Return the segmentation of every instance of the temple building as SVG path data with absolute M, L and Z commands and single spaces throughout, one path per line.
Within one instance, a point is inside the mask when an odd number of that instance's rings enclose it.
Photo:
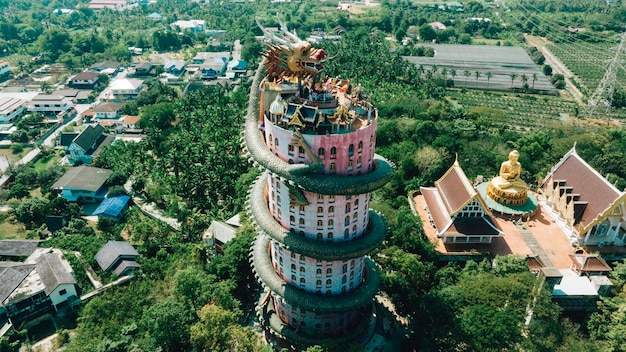
M 436 228 L 436 236 L 442 239 L 442 243 L 491 243 L 494 237 L 505 235 L 494 223 L 491 218 L 491 213 L 482 197 L 472 185 L 457 161 L 455 161 L 451 168 L 436 182 L 434 187 L 421 187 L 421 192 L 425 199 L 430 224 Z
M 371 193 L 389 181 L 394 168 L 389 162 L 374 153 L 376 140 L 377 112 L 360 89 L 353 89 L 349 81 L 337 78 L 320 80 L 316 77 L 323 67 L 325 53 L 291 33 L 281 24 L 281 32 L 271 32 L 259 25 L 272 42 L 252 84 L 244 137 L 246 149 L 252 161 L 264 171 L 251 189 L 248 206 L 258 234 L 252 248 L 253 269 L 266 291 L 257 309 L 259 320 L 271 340 L 301 349 L 328 339 L 339 345 L 347 345 L 367 337 L 376 319 L 372 311 L 380 279 L 376 265 L 366 256 L 383 241 L 387 231 L 386 223 L 380 215 L 369 209 Z
M 541 188 L 545 198 L 545 204 L 550 210 L 555 220 L 562 228 L 568 236 L 573 245 L 605 247 L 606 246 L 624 246 L 626 242 L 626 193 L 617 189 L 578 155 L 574 146 L 552 169 L 545 178 Z

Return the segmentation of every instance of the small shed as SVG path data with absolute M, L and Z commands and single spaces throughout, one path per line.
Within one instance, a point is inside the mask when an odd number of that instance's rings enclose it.
M 139 254 L 136 250 L 130 243 L 122 241 L 108 241 L 96 255 L 95 258 L 99 266 L 105 271 L 112 271 L 119 276 L 128 275 L 134 269 L 140 267 L 136 260 Z
M 100 217 L 105 217 L 114 219 L 118 222 L 127 208 L 128 210 L 130 197 L 126 195 L 120 195 L 118 196 L 110 197 L 103 200 L 101 204 L 95 210 L 92 215 Z

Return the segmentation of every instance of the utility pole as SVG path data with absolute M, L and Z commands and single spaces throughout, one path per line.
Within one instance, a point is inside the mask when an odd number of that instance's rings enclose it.
M 607 119 L 607 124 L 610 124 L 610 115 L 615 87 L 617 80 L 617 73 L 621 65 L 624 52 L 626 48 L 626 31 L 620 37 L 621 39 L 619 45 L 613 48 L 615 54 L 610 62 L 604 75 L 597 88 L 589 99 L 583 116 L 587 118 L 591 118 L 595 117 L 599 114 L 603 114 Z

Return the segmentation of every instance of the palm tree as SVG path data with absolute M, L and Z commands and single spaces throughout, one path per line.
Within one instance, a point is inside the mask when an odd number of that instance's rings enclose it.
M 485 72 L 487 73 L 485 74 L 488 81 L 488 85 L 487 89 L 489 89 L 489 84 L 490 80 L 493 76 L 493 73 L 491 71 L 487 71 L 489 72 Z
M 451 69 L 450 72 L 450 74 L 453 80 L 455 79 L 453 78 L 455 78 L 457 74 L 456 69 Z
M 526 74 L 521 74 L 519 77 L 519 78 L 522 83 L 522 88 L 526 90 L 528 78 Z
M 471 72 L 469 70 L 465 70 L 463 73 L 463 74 L 465 78 L 466 88 L 467 86 L 467 80 L 470 75 L 471 77 Z
M 513 84 L 514 80 L 518 77 L 518 74 L 514 72 L 511 72 L 509 75 L 511 79 L 511 88 L 513 88 Z
M 475 71 L 476 85 L 475 84 L 476 89 L 477 87 L 478 80 L 481 75 L 481 72 L 477 71 Z
M 447 78 L 448 71 L 447 68 L 444 67 L 441 71 L 441 74 L 445 77 L 443 78 Z
M 538 79 L 538 75 L 537 73 L 533 73 L 532 76 L 532 89 L 534 89 L 534 85 L 536 80 Z

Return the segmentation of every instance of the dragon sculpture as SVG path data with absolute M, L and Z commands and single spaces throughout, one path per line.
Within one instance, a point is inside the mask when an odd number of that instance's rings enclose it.
M 309 42 L 301 40 L 295 33 L 291 33 L 282 21 L 278 17 L 281 32 L 272 32 L 262 26 L 257 18 L 255 18 L 256 22 L 270 42 L 266 44 L 268 48 L 262 55 L 266 58 L 266 67 L 268 75 L 274 74 L 278 76 L 294 76 L 300 78 L 308 78 L 316 75 L 323 70 L 323 64 L 327 59 L 323 49 L 313 48 Z

